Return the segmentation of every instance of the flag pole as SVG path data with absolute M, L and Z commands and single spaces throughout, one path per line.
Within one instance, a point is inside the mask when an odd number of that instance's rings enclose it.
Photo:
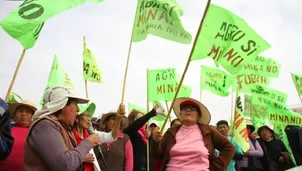
M 6 95 L 5 100 L 6 101 L 9 99 L 14 83 L 18 73 L 20 67 L 25 55 L 26 49 L 23 49 L 22 53 L 20 57 L 14 73 L 12 80 L 9 87 Z
M 167 112 L 169 110 L 168 103 L 166 99 L 165 101 Z M 171 122 L 172 122 L 170 117 L 168 118 L 171 124 Z
M 147 171 L 150 171 L 150 158 L 149 154 L 150 155 L 149 140 L 148 138 L 147 145 L 147 157 L 146 155 L 147 159 Z M 148 85 L 149 82 L 148 81 L 148 68 L 146 68 L 146 72 L 147 84 L 147 112 L 149 112 L 149 100 L 148 102 L 149 98 Z M 147 130 L 148 132 L 148 127 L 146 124 Z
M 85 80 L 85 86 L 86 98 L 88 98 L 88 86 L 86 78 Z
M 299 93 L 299 91 L 297 85 L 295 84 L 294 77 L 292 73 L 290 73 L 294 84 L 299 97 L 301 102 L 302 102 L 302 99 Z
M 88 98 L 88 88 L 87 81 L 85 78 L 85 86 L 86 98 Z M 87 37 L 83 36 L 83 48 L 85 54 L 86 44 L 86 38 Z M 84 60 L 84 58 L 82 59 Z M 84 63 L 84 61 L 82 62 Z M 83 67 L 85 67 L 84 65 Z M 83 53 L 83 55 L 84 55 L 84 54 Z
M 127 76 L 128 74 L 128 70 L 130 58 L 132 48 L 132 44 L 133 30 L 135 26 L 135 24 L 136 14 L 135 14 L 133 22 L 132 32 L 131 33 L 131 37 L 129 45 L 127 58 L 125 70 L 124 74 L 124 78 L 123 82 L 122 91 L 121 103 L 124 103 L 125 92 L 126 84 Z
M 189 67 L 192 56 L 195 49 L 195 46 L 198 40 L 199 34 L 202 28 L 203 23 L 207 12 L 209 8 L 211 1 L 212 0 L 208 0 L 207 3 L 202 19 L 201 19 L 199 27 L 195 38 L 194 41 L 190 54 L 188 59 L 184 70 L 179 84 L 178 83 L 177 89 L 172 102 L 168 112 L 167 116 L 161 129 L 162 132 L 172 111 L 173 107 L 174 104 L 180 89 L 182 84 L 187 71 Z

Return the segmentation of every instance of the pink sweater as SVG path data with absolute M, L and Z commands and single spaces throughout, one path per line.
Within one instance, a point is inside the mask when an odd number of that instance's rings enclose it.
M 14 126 L 11 130 L 11 134 L 14 138 L 14 142 L 13 147 L 11 153 L 6 160 L 2 161 L 0 161 L 0 170 L 3 171 L 21 171 L 23 166 L 24 160 L 24 147 L 27 135 L 29 128 Z
M 166 171 L 177 171 L 181 170 L 198 171 L 209 171 L 209 158 L 208 160 L 209 153 L 204 143 L 203 137 L 199 128 L 198 125 L 190 126 L 188 126 L 182 125 L 176 135 L 176 143 L 172 148 L 170 152 L 170 160 L 168 164 L 167 163 Z
M 124 150 L 125 158 L 125 162 L 124 171 L 133 171 L 133 149 L 132 144 L 130 140 L 130 138 L 126 143 L 124 148 L 125 152 Z M 118 138 L 123 138 L 124 136 L 124 134 L 120 132 L 118 134 Z M 112 143 L 112 142 L 108 142 L 106 143 L 109 148 Z

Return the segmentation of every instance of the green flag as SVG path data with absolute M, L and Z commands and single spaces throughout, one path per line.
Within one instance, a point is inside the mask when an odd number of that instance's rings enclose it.
M 177 88 L 176 73 L 175 69 L 173 68 L 166 68 L 168 69 L 148 70 L 148 96 L 149 99 L 148 100 L 149 102 L 163 100 L 169 100 L 173 99 L 171 97 L 174 95 Z
M 163 100 L 172 101 L 175 95 L 176 91 L 178 87 L 178 84 L 176 72 L 174 68 L 165 68 L 167 69 L 149 70 L 148 71 L 148 79 L 147 77 L 148 83 L 148 100 L 149 102 Z M 185 85 L 182 85 L 179 91 L 178 96 L 179 97 L 190 97 L 192 91 L 191 88 Z
M 302 75 L 300 74 L 293 74 L 292 72 L 292 77 L 295 85 L 297 89 L 299 96 L 302 96 Z
M 284 144 L 290 154 L 291 158 L 295 165 L 296 165 L 295 158 L 294 158 L 292 150 L 289 143 L 288 138 L 285 132 L 283 125 L 279 123 L 275 123 L 274 126 L 274 131 L 275 133 L 280 139 Z
M 278 78 L 281 68 L 281 64 L 277 62 L 277 61 L 270 58 L 263 57 L 261 56 L 257 56 L 254 61 L 251 62 L 247 64 L 243 67 L 243 72 L 256 74 L 262 76 L 269 77 Z
M 22 100 L 21 96 L 16 93 L 12 92 L 9 97 L 7 101 L 8 104 L 18 103 L 22 101 Z
M 143 114 L 147 113 L 147 110 L 146 109 L 135 104 L 129 103 L 128 104 L 128 113 L 130 113 L 133 109 L 137 110 L 141 112 L 143 112 Z
M 258 118 L 262 118 L 263 122 L 264 125 L 264 121 L 263 119 L 267 118 L 267 107 L 265 105 L 257 104 L 253 104 L 252 101 L 252 97 L 249 95 L 245 94 L 244 97 L 244 115 L 247 116 L 248 116 L 253 119 L 253 118 L 258 117 Z
M 101 83 L 102 81 L 102 73 L 98 66 L 97 62 L 93 53 L 87 48 L 85 38 L 84 36 L 84 45 L 83 62 L 83 75 L 84 79 L 92 82 L 96 82 Z
M 200 86 L 201 90 L 205 90 L 204 89 L 208 90 L 213 93 L 220 96 L 227 96 L 229 95 L 229 91 L 228 90 L 232 84 L 233 80 L 232 80 L 231 76 L 220 70 L 204 66 L 201 66 Z
M 264 106 L 273 108 L 278 109 L 283 109 L 286 104 L 288 95 L 285 93 L 281 92 L 281 91 L 266 87 L 260 86 L 258 86 L 256 90 L 252 90 L 252 103 L 255 104 L 264 105 Z
M 50 87 L 54 86 L 58 86 L 62 85 L 64 86 L 73 88 L 73 86 L 69 77 L 67 73 L 66 74 L 63 67 L 60 63 L 57 57 L 58 56 L 54 56 L 53 62 L 49 77 L 48 82 L 46 86 L 45 91 Z M 43 97 L 40 102 L 41 105 L 43 105 Z
M 183 11 L 181 7 L 176 0 L 138 0 L 134 24 L 133 28 L 132 39 L 133 42 L 138 42 L 146 39 L 148 34 L 152 34 L 159 37 L 173 41 L 185 44 L 189 44 L 192 39 L 191 34 L 186 31 L 183 27 L 180 17 L 183 15 Z
M 275 123 L 279 123 L 287 125 L 300 126 L 302 125 L 302 115 L 300 114 L 287 109 L 279 110 L 281 109 L 273 109 L 271 107 L 268 111 L 268 118 L 270 122 Z
M 177 97 L 190 97 L 192 92 L 192 88 L 189 87 L 189 86 L 182 84 Z M 172 101 L 173 99 L 169 100 Z M 174 98 L 174 96 L 172 97 Z
M 82 4 L 89 0 L 25 0 L 20 6 L 8 15 L 5 19 L 0 22 L 0 24 L 5 31 L 12 37 L 20 42 L 25 49 L 32 48 L 37 40 L 42 29 L 45 21 L 57 14 L 65 11 Z M 103 0 L 92 0 L 91 1 L 100 2 Z
M 244 66 L 257 57 L 259 53 L 269 48 L 271 46 L 261 37 L 242 19 L 231 12 L 225 9 L 215 5 L 211 4 L 206 15 L 200 34 L 198 35 L 198 39 L 191 60 L 195 60 L 202 59 L 209 57 L 211 58 L 221 65 L 229 72 L 232 74 L 238 73 Z
M 237 84 L 239 89 L 240 89 L 240 92 L 251 93 L 251 92 L 253 89 L 257 89 L 257 86 L 261 85 L 264 86 L 268 86 L 270 83 L 270 78 L 266 76 L 262 75 L 258 75 L 258 73 L 249 72 L 245 71 L 243 71 L 241 72 L 235 76 L 234 83 L 235 84 Z M 233 85 L 233 89 L 234 91 L 234 87 Z

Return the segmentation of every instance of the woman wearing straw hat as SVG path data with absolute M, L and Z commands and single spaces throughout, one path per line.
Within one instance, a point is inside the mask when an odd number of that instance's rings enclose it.
M 99 152 L 95 150 L 96 156 L 97 154 L 98 161 L 101 167 L 105 165 L 107 165 L 107 170 L 110 171 L 133 171 L 133 151 L 132 144 L 128 135 L 121 132 L 119 132 L 118 135 L 117 140 L 111 143 L 102 143 L 101 147 L 105 160 L 100 160 L 101 156 Z M 111 132 L 113 128 L 117 125 L 116 119 L 117 111 L 113 110 L 107 113 L 102 115 L 100 122 L 105 126 L 104 131 L 107 132 Z M 128 119 L 125 117 L 121 119 L 120 126 L 120 130 L 121 130 L 128 125 Z
M 190 98 L 177 98 L 174 103 L 173 108 L 176 115 L 182 122 L 181 126 L 169 128 L 163 137 L 160 131 L 153 133 L 153 141 L 151 143 L 151 148 L 154 155 L 158 160 L 163 160 L 163 164 L 160 171 L 176 171 L 180 170 L 201 171 L 220 171 L 227 167 L 234 155 L 235 149 L 229 140 L 223 136 L 216 130 L 208 126 L 211 116 L 209 112 L 205 106 L 197 100 Z M 219 156 L 215 158 L 214 153 L 217 148 L 220 152 Z
M 7 158 L 6 160 L 0 162 L 0 168 L 6 171 L 8 171 L 21 170 L 24 162 L 24 146 L 31 122 L 31 119 L 35 111 L 37 110 L 35 106 L 32 102 L 25 100 L 23 100 L 20 102 L 9 104 L 9 109 L 8 109 L 15 121 L 15 125 L 13 126 L 11 130 L 11 134 L 14 138 L 14 142 L 13 147 L 11 153 Z
M 72 131 L 74 134 L 78 145 L 79 144 L 80 144 L 83 139 L 89 136 L 89 132 L 87 130 L 91 124 L 91 119 L 94 114 L 96 106 L 93 102 L 88 105 L 77 105 L 79 106 L 79 110 L 78 114 L 77 119 L 78 122 L 74 124 Z M 97 158 L 95 152 L 99 151 L 96 147 L 95 149 L 90 151 L 86 156 L 84 159 L 84 165 L 85 171 L 98 171 L 102 170 L 102 171 L 106 169 L 106 167 L 100 167 L 96 159 Z M 110 136 L 102 141 L 102 144 L 111 143 L 112 143 L 112 139 L 116 140 L 117 139 L 119 134 L 118 132 L 120 128 L 119 124 L 115 124 L 110 131 L 103 132 L 106 136 Z M 123 115 L 117 115 L 117 118 L 114 122 L 119 123 Z

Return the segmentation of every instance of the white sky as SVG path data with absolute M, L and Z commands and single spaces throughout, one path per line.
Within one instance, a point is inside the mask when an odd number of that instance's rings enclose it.
M 98 105 L 95 116 L 116 108 L 120 102 L 125 65 L 137 1 L 108 0 L 100 4 L 88 3 L 58 15 L 47 21 L 34 48 L 27 51 L 14 86 L 13 91 L 38 105 L 48 79 L 53 57 L 56 54 L 64 66 L 65 70 L 69 75 L 77 92 L 84 96 L 85 92 L 84 83 L 82 76 L 82 36 L 86 36 L 87 44 L 97 58 L 100 67 L 103 73 L 103 84 L 89 83 L 89 97 Z M 212 2 L 230 10 L 244 19 L 263 37 L 271 44 L 272 48 L 264 52 L 263 55 L 277 60 L 283 65 L 279 78 L 271 81 L 271 87 L 289 94 L 288 104 L 300 103 L 297 93 L 290 76 L 290 72 L 302 73 L 301 47 L 302 31 L 302 0 L 255 0 L 251 1 L 243 0 L 213 0 Z M 128 75 L 125 104 L 129 102 L 142 106 L 146 106 L 146 68 L 157 68 L 176 67 L 178 73 L 182 74 L 192 45 L 184 45 L 149 35 L 145 41 L 133 44 Z M 0 28 L 0 96 L 4 98 L 11 80 L 23 47 Z M 203 90 L 202 95 L 202 101 L 208 108 L 212 115 L 212 125 L 221 119 L 230 119 L 231 113 L 231 97 L 220 97 Z M 182 19 L 184 26 L 191 34 L 195 36 L 206 2 L 205 0 L 179 0 L 185 13 Z M 192 98 L 200 99 L 199 82 L 201 64 L 215 67 L 211 59 L 192 62 L 185 80 L 185 84 L 193 88 Z M 4 18 L 22 2 L 6 2 L 0 1 L 0 21 Z

